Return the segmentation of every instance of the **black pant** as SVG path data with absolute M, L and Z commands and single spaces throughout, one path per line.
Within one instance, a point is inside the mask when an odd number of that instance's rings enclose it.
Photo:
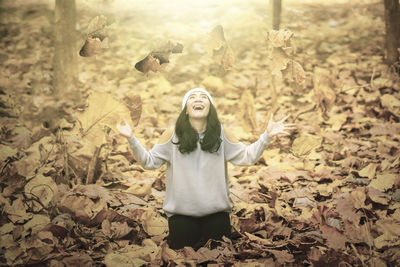
M 231 237 L 231 227 L 229 213 L 225 212 L 220 212 L 202 217 L 195 217 L 180 215 L 174 215 L 168 218 L 169 230 L 168 243 L 171 249 L 179 249 L 188 246 L 198 249 L 206 243 L 210 239 L 220 240 L 222 236 Z

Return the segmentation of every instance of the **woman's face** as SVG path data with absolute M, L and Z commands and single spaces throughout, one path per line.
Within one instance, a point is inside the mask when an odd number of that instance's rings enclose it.
M 188 114 L 190 118 L 197 118 L 195 119 L 207 118 L 209 112 L 210 106 L 210 102 L 206 94 L 202 92 L 193 92 L 188 98 L 187 103 L 186 101 L 187 110 L 187 114 Z

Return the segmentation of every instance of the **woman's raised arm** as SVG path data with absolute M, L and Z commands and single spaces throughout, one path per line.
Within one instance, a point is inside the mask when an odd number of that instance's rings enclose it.
M 127 138 L 134 155 L 136 159 L 141 166 L 146 169 L 155 169 L 159 168 L 166 162 L 170 160 L 170 153 L 171 149 L 167 142 L 171 136 L 171 130 L 166 130 L 160 138 L 159 144 L 156 144 L 149 152 L 144 148 L 133 134 L 132 129 L 124 118 L 124 124 L 119 124 L 116 126 L 118 130 L 120 135 Z M 166 140 L 161 145 L 160 140 Z

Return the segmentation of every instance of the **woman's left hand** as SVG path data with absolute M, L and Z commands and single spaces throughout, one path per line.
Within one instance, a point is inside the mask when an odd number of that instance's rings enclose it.
M 284 122 L 289 116 L 284 117 L 283 119 L 275 122 L 273 120 L 273 114 L 271 114 L 270 120 L 269 120 L 266 131 L 268 135 L 273 136 L 286 136 L 291 134 L 287 131 L 290 131 L 296 129 L 296 125 L 293 123 L 287 123 L 285 124 Z

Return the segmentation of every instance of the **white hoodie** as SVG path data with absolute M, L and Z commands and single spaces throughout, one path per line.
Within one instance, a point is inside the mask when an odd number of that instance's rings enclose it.
M 169 217 L 175 214 L 198 217 L 204 216 L 218 212 L 225 211 L 229 212 L 232 207 L 228 197 L 229 191 L 226 162 L 230 162 L 237 165 L 253 165 L 262 154 L 270 139 L 270 137 L 267 133 L 263 133 L 257 141 L 248 146 L 240 142 L 236 143 L 232 143 L 225 136 L 221 126 L 221 145 L 218 151 L 214 153 L 201 150 L 200 142 L 197 143 L 197 149 L 189 153 L 182 154 L 178 149 L 178 145 L 173 145 L 178 141 L 175 132 L 168 141 L 162 144 L 157 144 L 148 152 L 133 135 L 129 142 L 137 161 L 146 169 L 156 169 L 167 163 L 166 182 L 166 195 L 163 205 L 163 209 Z M 201 139 L 204 134 L 200 134 Z

